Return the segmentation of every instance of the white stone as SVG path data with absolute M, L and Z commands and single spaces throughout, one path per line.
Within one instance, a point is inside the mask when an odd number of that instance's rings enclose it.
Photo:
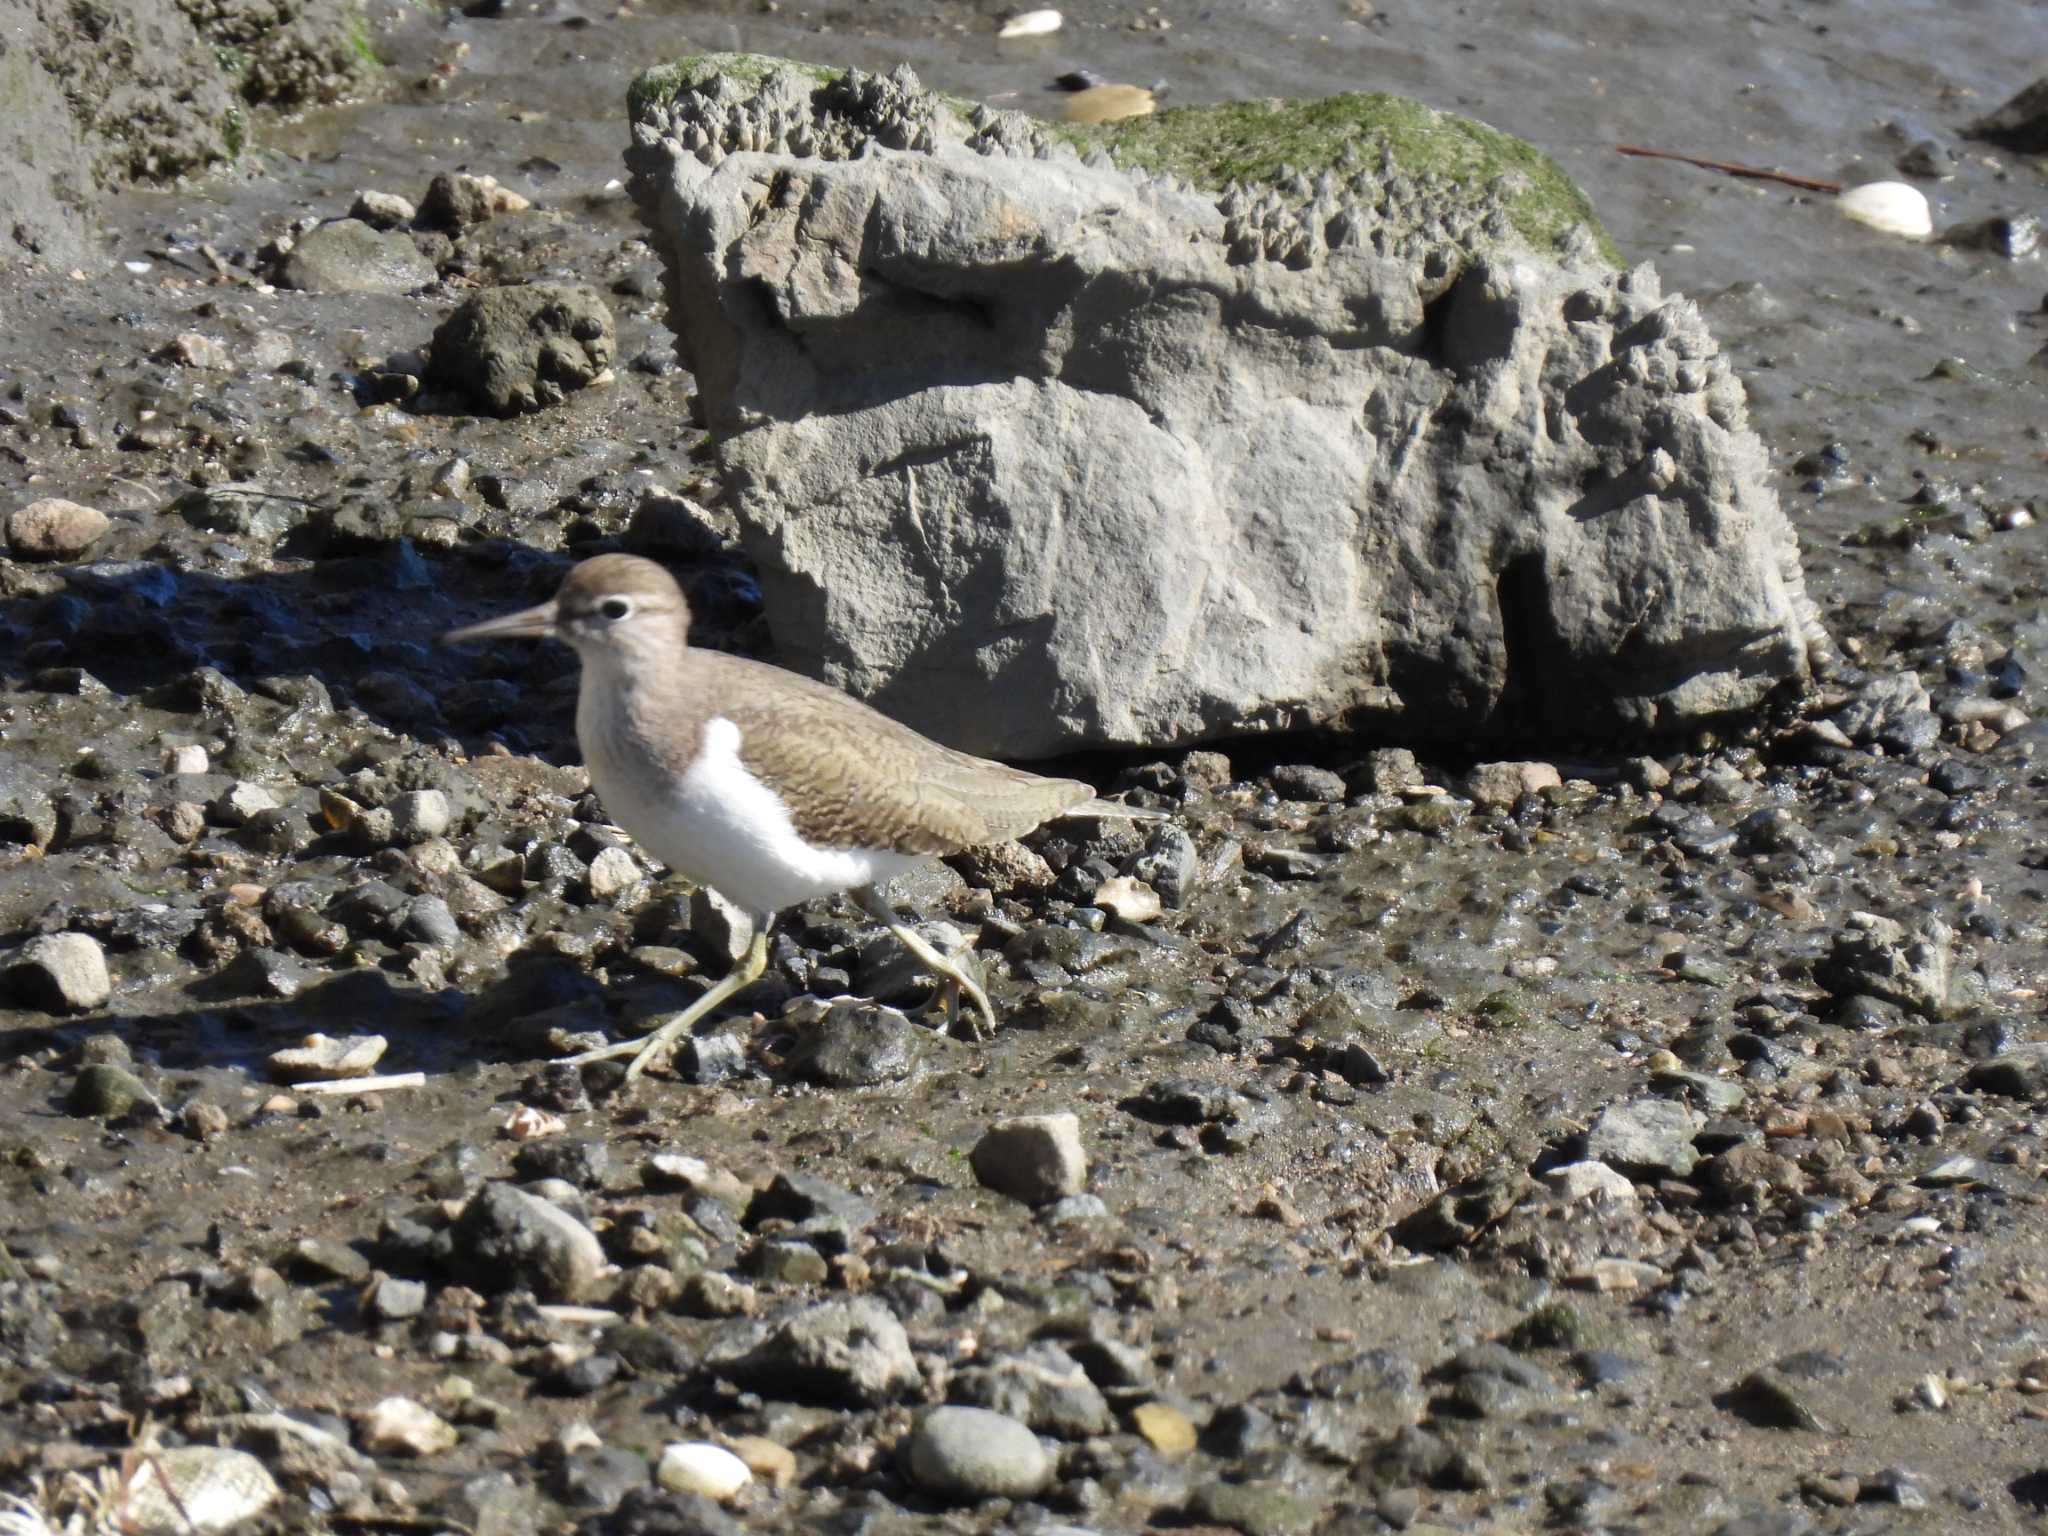
M 697 1493 L 719 1501 L 729 1500 L 751 1482 L 753 1475 L 745 1463 L 731 1451 L 708 1442 L 676 1442 L 665 1446 L 656 1471 L 656 1481 L 663 1487 L 673 1491 Z
M 1013 15 L 1002 24 L 997 33 L 998 39 L 1011 39 L 1051 35 L 1063 26 L 1063 14 L 1056 9 L 1037 9 Z
M 1628 1204 L 1638 1203 L 1639 1195 L 1634 1183 L 1624 1175 L 1603 1162 L 1588 1160 L 1552 1168 L 1543 1175 L 1544 1181 L 1554 1195 L 1567 1203 L 1586 1201 Z
M 1843 216 L 1883 232 L 1916 239 L 1926 238 L 1934 232 L 1931 211 L 1925 195 L 1912 185 L 1896 181 L 1881 181 L 1848 188 L 1836 199 L 1836 208 Z
M 383 1399 L 362 1415 L 358 1422 L 358 1439 L 363 1450 L 374 1455 L 399 1455 L 426 1457 L 440 1454 L 454 1447 L 460 1439 L 454 1427 L 424 1406 L 408 1398 L 395 1396 Z

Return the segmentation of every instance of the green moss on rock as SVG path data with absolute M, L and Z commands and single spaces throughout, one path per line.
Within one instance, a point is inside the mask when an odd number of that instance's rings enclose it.
M 1509 216 L 1522 236 L 1538 249 L 1548 249 L 1579 223 L 1589 227 L 1604 256 L 1618 264 L 1620 257 L 1585 195 L 1555 161 L 1532 145 L 1482 123 L 1386 93 L 1346 93 L 1307 100 L 1271 99 L 1171 108 L 1146 116 L 1100 125 L 1053 125 L 1053 132 L 1081 149 L 1100 147 L 1119 165 L 1173 175 L 1212 190 L 1231 183 L 1278 182 L 1289 171 L 1312 172 L 1335 163 L 1351 148 L 1375 161 L 1383 147 L 1408 174 L 1442 174 L 1483 196 L 1497 178 L 1509 177 L 1514 185 L 1507 198 Z
M 686 57 L 642 72 L 629 86 L 627 100 L 629 119 L 636 119 L 650 105 L 665 105 L 684 89 L 697 86 L 718 75 L 727 75 L 745 85 L 757 85 L 779 69 L 794 69 L 810 75 L 819 85 L 829 84 L 847 71 L 774 56 L 734 52 L 716 52 Z

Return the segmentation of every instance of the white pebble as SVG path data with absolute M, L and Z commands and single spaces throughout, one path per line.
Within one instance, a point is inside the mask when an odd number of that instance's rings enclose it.
M 696 1493 L 723 1502 L 736 1494 L 752 1480 L 752 1474 L 744 1462 L 730 1451 L 708 1442 L 676 1442 L 665 1447 L 656 1471 L 656 1480 L 659 1485 L 672 1491 Z
M 1063 17 L 1060 11 L 1053 9 L 1040 9 L 1017 14 L 1003 23 L 997 35 L 1002 39 L 1042 36 L 1058 31 L 1063 26 Z
M 1926 238 L 1934 232 L 1931 212 L 1925 195 L 1916 188 L 1901 182 L 1886 181 L 1866 184 L 1847 189 L 1838 196 L 1836 206 L 1844 216 L 1884 232 L 1916 239 Z

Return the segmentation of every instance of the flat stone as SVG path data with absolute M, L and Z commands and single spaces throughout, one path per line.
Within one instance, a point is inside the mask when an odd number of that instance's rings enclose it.
M 1629 1169 L 1668 1173 L 1683 1179 L 1697 1165 L 1699 1154 L 1693 1143 L 1702 1121 L 1689 1107 L 1669 1100 L 1647 1099 L 1605 1108 L 1585 1135 L 1585 1158 Z
M 353 217 L 324 224 L 300 237 L 280 267 L 283 286 L 302 291 L 326 293 L 410 293 L 435 281 L 436 271 L 409 236 L 399 232 L 383 232 Z
M 1130 1412 L 1132 1426 L 1159 1455 L 1174 1459 L 1191 1453 L 1196 1448 L 1197 1438 L 1195 1427 L 1185 1414 L 1170 1404 L 1156 1400 L 1140 1404 Z
M 1304 1536 L 1320 1519 L 1324 1506 L 1267 1484 L 1210 1482 L 1196 1488 L 1188 1501 L 1188 1510 L 1199 1520 L 1232 1528 L 1249 1536 Z
M 353 1077 L 367 1075 L 375 1068 L 387 1049 L 385 1036 L 367 1035 L 332 1038 L 318 1033 L 306 1037 L 300 1045 L 272 1053 L 268 1060 L 273 1077 L 280 1081 L 290 1082 Z

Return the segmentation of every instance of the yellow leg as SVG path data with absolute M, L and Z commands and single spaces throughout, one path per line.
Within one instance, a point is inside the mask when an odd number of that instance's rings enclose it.
M 564 1058 L 567 1063 L 578 1065 L 631 1055 L 633 1059 L 625 1072 L 628 1083 L 642 1074 L 653 1060 L 668 1053 L 676 1040 L 688 1033 L 698 1021 L 761 977 L 767 968 L 769 948 L 769 924 L 759 924 L 745 956 L 726 976 L 690 1006 L 649 1035 Z
M 971 1002 L 978 1017 L 971 1022 L 972 1035 L 978 1042 L 993 1038 L 996 1026 L 992 1009 L 983 989 L 963 968 L 931 946 L 920 934 L 904 923 L 873 886 L 853 891 L 854 899 L 867 914 L 885 926 L 896 940 L 922 964 L 942 980 L 951 992 L 964 996 Z

